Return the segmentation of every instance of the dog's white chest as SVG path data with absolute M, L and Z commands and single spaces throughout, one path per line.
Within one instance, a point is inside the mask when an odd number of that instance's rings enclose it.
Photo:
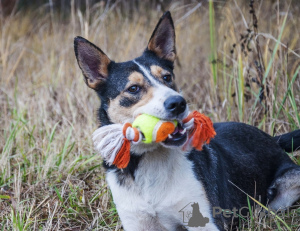
M 180 151 L 162 149 L 162 151 L 149 154 L 140 162 L 136 171 L 135 180 L 128 180 L 125 185 L 120 186 L 117 181 L 116 174 L 112 172 L 107 173 L 107 179 L 111 189 L 116 206 L 124 226 L 129 230 L 139 230 L 134 228 L 143 222 L 143 217 L 152 217 L 158 220 L 161 225 L 168 230 L 172 230 L 179 225 L 188 225 L 188 216 L 183 212 L 193 211 L 192 204 L 198 203 L 201 214 L 209 219 L 208 230 L 213 230 L 214 226 L 211 214 L 211 208 L 204 189 L 201 183 L 195 177 L 192 170 L 192 164 Z M 132 225 L 132 219 L 139 220 L 139 224 Z M 140 217 L 135 219 L 136 216 Z M 183 218 L 185 215 L 186 219 Z

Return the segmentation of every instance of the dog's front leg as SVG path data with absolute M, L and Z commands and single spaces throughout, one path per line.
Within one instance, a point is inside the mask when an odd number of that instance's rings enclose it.
M 116 205 L 117 210 L 125 231 L 167 231 L 159 222 L 157 218 L 156 213 L 152 206 L 141 196 L 140 191 L 135 185 L 132 180 L 128 178 L 125 183 L 121 185 L 118 180 L 117 174 L 113 171 L 108 171 L 106 177 L 111 190 L 114 202 Z

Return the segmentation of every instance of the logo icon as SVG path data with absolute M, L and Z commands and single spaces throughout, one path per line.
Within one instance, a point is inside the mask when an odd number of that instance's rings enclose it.
M 205 227 L 206 224 L 209 223 L 209 218 L 203 216 L 200 211 L 199 204 L 195 202 L 193 203 L 191 202 L 181 209 L 179 212 L 182 212 L 183 218 L 183 223 L 187 224 L 188 227 Z

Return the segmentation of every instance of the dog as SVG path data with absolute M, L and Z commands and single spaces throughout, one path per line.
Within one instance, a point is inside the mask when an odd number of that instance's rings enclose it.
M 237 122 L 213 123 L 217 135 L 208 145 L 204 145 L 202 152 L 194 149 L 183 152 L 181 148 L 187 140 L 187 133 L 179 129 L 163 142 L 159 143 L 132 145 L 130 151 L 130 162 L 126 168 L 120 169 L 113 165 L 104 164 L 106 171 L 106 179 L 111 190 L 114 201 L 123 226 L 126 231 L 201 230 L 226 230 L 234 224 L 234 219 L 220 214 L 213 214 L 213 208 L 218 207 L 224 209 L 242 208 L 247 206 L 247 194 L 264 204 L 268 204 L 273 210 L 286 208 L 296 202 L 300 196 L 300 167 L 294 163 L 284 151 L 292 152 L 300 146 L 300 129 L 280 136 L 272 137 L 255 127 Z M 119 63 L 114 62 L 99 48 L 82 37 L 76 37 L 74 41 L 75 54 L 87 86 L 95 90 L 101 100 L 101 104 L 98 114 L 101 125 L 99 129 L 116 124 L 132 123 L 139 114 L 149 114 L 164 120 L 173 120 L 182 121 L 190 112 L 186 101 L 179 92 L 174 81 L 175 77 L 173 71 L 176 56 L 175 39 L 175 30 L 170 12 L 166 12 L 160 19 L 142 55 L 130 61 Z M 198 203 L 201 214 L 210 221 L 203 227 L 189 227 L 183 220 L 179 210 L 191 202 Z

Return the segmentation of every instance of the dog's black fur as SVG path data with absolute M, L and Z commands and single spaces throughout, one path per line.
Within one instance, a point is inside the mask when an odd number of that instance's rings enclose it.
M 199 180 L 203 182 L 207 191 L 209 192 L 208 197 L 213 207 L 220 207 L 225 209 L 240 208 L 247 206 L 247 194 L 259 200 L 266 205 L 269 199 L 274 199 L 275 195 L 267 195 L 268 187 L 279 177 L 286 172 L 296 168 L 299 173 L 296 177 L 300 177 L 300 167 L 294 164 L 279 144 L 286 146 L 290 141 L 286 143 L 277 143 L 279 137 L 272 137 L 256 128 L 242 123 L 230 122 L 225 123 L 215 123 L 214 125 L 217 135 L 208 146 L 206 144 L 201 152 L 194 150 L 190 153 L 189 158 L 194 164 L 194 170 Z M 228 221 L 224 221 L 224 216 L 219 215 L 218 225 L 221 230 L 223 222 L 228 223 Z M 294 132 L 295 137 L 300 136 L 300 129 Z M 239 189 L 229 182 L 233 183 L 241 189 Z M 281 136 L 282 141 L 287 137 Z M 290 134 L 285 135 L 290 136 Z
M 193 150 L 186 156 L 193 164 L 194 175 L 204 186 L 211 207 L 220 207 L 224 209 L 240 208 L 247 205 L 247 194 L 266 204 L 275 201 L 274 206 L 275 210 L 290 205 L 300 198 L 300 189 L 300 167 L 295 164 L 284 151 L 291 152 L 300 147 L 300 130 L 295 131 L 281 136 L 273 137 L 252 126 L 236 122 L 214 123 L 217 135 L 209 144 L 204 146 L 202 151 Z M 101 100 L 101 106 L 99 110 L 99 118 L 102 127 L 113 123 L 108 112 L 111 102 L 117 98 L 124 90 L 129 81 L 128 77 L 133 71 L 140 72 L 139 67 L 132 61 L 117 63 L 108 59 L 106 55 L 97 47 L 81 37 L 76 37 L 75 42 L 75 52 L 79 65 L 82 70 L 88 85 L 96 91 Z M 126 187 L 126 179 L 130 177 L 134 181 L 136 172 L 145 155 L 136 154 L 132 152 L 131 159 L 127 168 L 120 170 L 113 165 L 109 166 L 104 163 L 106 170 L 116 172 L 120 187 Z M 147 48 L 143 54 L 135 60 L 144 66 L 158 65 L 168 71 L 174 79 L 173 66 L 173 60 L 166 59 L 155 52 Z M 168 20 L 165 36 L 173 37 L 175 43 L 174 28 L 170 13 L 166 13 L 159 22 L 150 40 L 154 37 L 162 20 Z M 143 98 L 139 93 L 133 96 L 123 96 L 119 103 L 121 108 L 130 108 Z M 215 223 L 220 230 L 224 230 L 224 224 L 230 225 L 231 220 L 219 215 L 215 219 Z M 291 200 L 284 199 L 283 194 L 293 187 L 297 187 L 293 192 Z M 107 61 L 107 70 L 100 72 L 98 68 L 103 58 Z M 162 82 L 171 89 L 177 90 L 176 85 L 172 83 Z M 158 43 L 166 43 L 163 38 Z M 174 47 L 171 52 L 177 53 Z

